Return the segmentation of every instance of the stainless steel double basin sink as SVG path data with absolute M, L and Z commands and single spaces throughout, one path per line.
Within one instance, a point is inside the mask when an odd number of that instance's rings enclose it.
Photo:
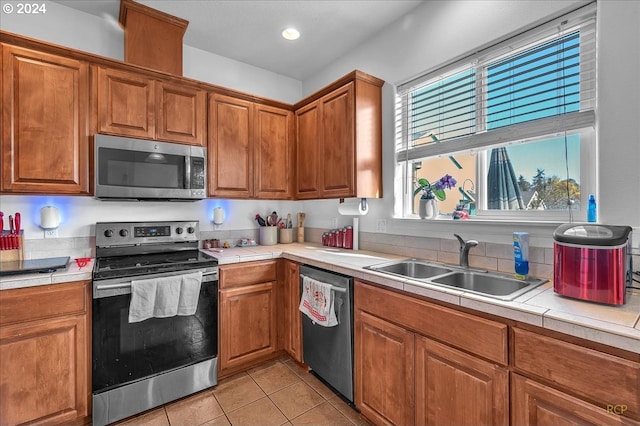
M 364 268 L 366 269 L 404 278 L 408 278 L 439 286 L 444 286 L 503 300 L 511 300 L 546 282 L 548 280 L 536 278 L 529 278 L 521 280 L 509 275 L 462 267 L 433 263 L 417 259 L 407 259 L 403 260 L 371 265 Z

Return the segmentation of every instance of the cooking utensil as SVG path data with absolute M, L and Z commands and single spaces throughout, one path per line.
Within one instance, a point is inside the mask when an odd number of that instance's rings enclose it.
M 0 211 L 0 227 L 1 225 L 0 231 L 1 233 L 4 229 L 4 213 Z
M 267 224 L 263 218 L 258 214 L 256 214 L 255 219 L 259 225 L 260 226 L 267 226 Z
M 14 234 L 14 220 L 12 215 L 9 215 L 9 220 L 10 234 Z
M 287 214 L 286 228 L 292 228 L 292 217 L 290 213 Z
M 277 226 L 279 220 L 278 217 L 277 213 L 274 210 L 270 216 L 270 222 L 271 226 Z

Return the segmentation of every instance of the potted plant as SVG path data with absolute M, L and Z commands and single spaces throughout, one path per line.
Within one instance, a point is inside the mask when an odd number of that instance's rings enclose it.
M 446 198 L 446 194 L 444 190 L 454 188 L 457 182 L 451 175 L 445 174 L 443 177 L 431 184 L 426 178 L 419 178 L 417 181 L 417 186 L 413 194 L 415 196 L 422 193 L 419 201 L 419 216 L 423 219 L 431 219 L 437 217 L 438 213 L 437 200 L 444 201 Z

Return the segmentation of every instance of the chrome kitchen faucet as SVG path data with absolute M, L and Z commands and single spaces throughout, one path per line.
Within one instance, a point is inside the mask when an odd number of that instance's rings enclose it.
M 453 234 L 458 240 L 460 244 L 459 254 L 460 252 L 459 262 L 460 266 L 465 267 L 469 266 L 468 260 L 469 250 L 474 247 L 478 245 L 478 241 L 474 240 L 469 240 L 465 242 L 458 234 Z

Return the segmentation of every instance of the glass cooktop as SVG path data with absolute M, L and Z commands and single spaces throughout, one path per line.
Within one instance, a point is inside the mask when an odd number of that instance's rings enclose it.
M 141 275 L 154 273 L 212 267 L 217 266 L 217 259 L 197 250 L 190 250 L 177 252 L 107 257 L 97 258 L 93 274 L 93 279 L 101 279 Z

